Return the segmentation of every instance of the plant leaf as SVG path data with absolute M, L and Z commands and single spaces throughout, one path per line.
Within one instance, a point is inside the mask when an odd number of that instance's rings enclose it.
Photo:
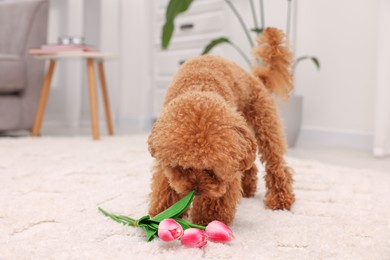
M 195 191 L 192 191 L 189 193 L 184 197 L 180 200 L 164 211 L 160 213 L 151 219 L 152 220 L 160 222 L 161 221 L 167 218 L 174 218 L 178 216 L 184 212 L 189 206 L 191 203 L 194 197 Z
M 166 10 L 165 21 L 162 32 L 162 48 L 165 49 L 168 47 L 170 41 L 173 34 L 174 28 L 174 21 L 177 16 L 181 13 L 185 12 L 190 6 L 193 1 L 194 0 L 170 0 Z
M 207 229 L 206 228 L 206 226 L 203 226 L 191 223 L 184 219 L 178 218 L 173 218 L 174 220 L 180 224 L 183 228 L 185 230 L 189 228 L 195 228 L 203 230 Z
M 258 34 L 261 34 L 262 33 L 264 29 L 262 28 L 252 28 L 250 31 L 254 32 Z
M 221 37 L 213 40 L 206 46 L 201 54 L 202 55 L 204 55 L 208 53 L 216 46 L 223 43 L 227 43 L 231 44 L 230 40 L 228 38 L 224 37 Z
M 313 56 L 312 58 L 311 56 L 311 59 L 316 66 L 318 71 L 319 69 L 320 71 L 320 63 L 318 59 L 319 58 L 317 58 Z
M 142 217 L 137 221 L 137 226 L 145 230 L 147 234 L 147 241 L 151 241 L 155 236 L 158 230 L 158 228 L 159 222 L 150 219 L 150 216 L 147 215 Z M 109 217 L 115 221 L 122 224 L 131 226 L 135 226 L 135 224 L 136 220 L 126 216 L 120 215 L 115 215 L 110 213 L 106 211 L 101 208 L 98 208 L 103 214 Z
M 155 235 L 157 234 L 157 230 L 152 229 L 146 226 L 144 228 L 147 234 L 147 237 L 146 238 L 148 242 L 149 242 L 154 239 Z
M 170 0 L 170 1 L 168 4 L 166 12 L 166 18 L 167 20 L 174 19 L 177 15 L 186 11 L 190 6 L 193 1 L 194 0 Z
M 162 47 L 163 49 L 167 49 L 168 46 L 171 38 L 172 38 L 173 33 L 174 29 L 174 25 L 173 21 L 168 21 L 164 24 L 163 28 L 162 37 Z
M 293 65 L 294 69 L 298 64 L 300 62 L 304 60 L 309 59 L 313 62 L 317 69 L 318 70 L 320 70 L 320 64 L 319 59 L 314 56 L 304 56 L 297 58 L 295 62 L 294 63 L 294 67 Z
M 218 45 L 223 43 L 227 43 L 231 45 L 235 50 L 239 52 L 239 53 L 244 59 L 248 64 L 249 67 L 251 67 L 251 63 L 249 59 L 243 51 L 235 44 L 227 38 L 225 37 L 221 37 L 213 40 L 206 46 L 201 54 L 202 55 L 209 53 L 211 50 L 213 48 Z
M 180 224 L 184 230 L 189 229 L 187 228 L 191 228 L 191 227 L 187 221 L 180 218 L 174 218 L 174 220 Z
M 117 216 L 108 212 L 103 209 L 99 207 L 98 209 L 106 216 L 119 223 L 126 225 L 134 226 L 134 222 L 135 220 L 131 218 L 123 216 Z

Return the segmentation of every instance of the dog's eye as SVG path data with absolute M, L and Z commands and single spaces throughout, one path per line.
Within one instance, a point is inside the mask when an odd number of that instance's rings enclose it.
M 191 171 L 194 170 L 190 167 L 191 168 L 185 168 L 181 166 L 176 166 L 175 169 L 181 171 Z
M 204 171 L 204 172 L 208 174 L 208 175 L 212 177 L 216 175 L 214 174 L 213 170 L 207 169 L 206 169 L 202 171 Z
M 191 173 L 193 170 L 193 168 L 189 167 L 191 168 L 187 168 L 179 167 L 179 170 L 182 172 L 187 173 Z

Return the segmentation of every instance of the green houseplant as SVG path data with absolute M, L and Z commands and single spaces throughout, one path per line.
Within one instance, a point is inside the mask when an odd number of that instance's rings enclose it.
M 280 113 L 284 122 L 288 143 L 290 147 L 295 145 L 299 134 L 302 117 L 303 97 L 293 95 L 287 103 L 278 102 Z M 239 22 L 251 48 L 255 47 L 255 43 L 254 39 L 260 35 L 265 27 L 264 14 L 264 5 L 263 0 L 259 0 L 259 14 L 257 14 L 255 7 L 254 0 L 248 0 L 253 20 L 253 26 L 249 28 L 242 18 L 242 16 L 231 0 L 224 0 Z M 162 38 L 161 45 L 162 49 L 167 49 L 170 43 L 175 27 L 174 23 L 177 16 L 187 11 L 195 0 L 170 0 L 166 9 L 165 22 L 162 28 Z M 227 44 L 234 48 L 243 58 L 251 69 L 252 65 L 247 53 L 244 51 L 232 40 L 227 37 L 220 37 L 210 41 L 204 48 L 201 54 L 203 55 L 209 53 L 217 46 L 223 44 Z M 315 65 L 318 70 L 320 69 L 320 63 L 317 57 L 308 55 L 305 55 L 294 59 L 291 70 L 293 75 L 298 64 L 305 60 L 309 60 Z M 290 29 L 291 25 L 292 0 L 286 0 L 287 7 L 286 30 L 287 40 L 289 40 Z

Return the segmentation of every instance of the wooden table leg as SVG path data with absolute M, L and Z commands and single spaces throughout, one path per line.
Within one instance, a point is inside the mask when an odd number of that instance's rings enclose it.
M 87 68 L 88 76 L 90 103 L 92 131 L 92 136 L 94 140 L 98 140 L 99 138 L 98 116 L 97 103 L 97 93 L 95 80 L 94 59 L 92 58 L 88 58 L 87 61 Z
M 101 83 L 103 98 L 104 102 L 106 119 L 108 130 L 109 135 L 113 135 L 114 131 L 113 130 L 113 126 L 112 122 L 110 106 L 109 102 L 107 86 L 106 81 L 105 73 L 104 68 L 103 61 L 99 61 L 98 64 L 99 74 Z
M 32 135 L 33 136 L 35 137 L 39 135 L 41 126 L 47 102 L 48 97 L 50 90 L 51 82 L 56 62 L 55 60 L 50 60 L 50 62 L 48 70 L 45 77 L 41 92 L 40 100 L 37 111 L 33 128 Z

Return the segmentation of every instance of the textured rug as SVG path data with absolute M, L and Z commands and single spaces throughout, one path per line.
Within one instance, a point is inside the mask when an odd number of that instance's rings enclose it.
M 295 170 L 295 189 L 297 200 L 291 211 L 272 211 L 263 207 L 264 181 L 259 179 L 259 189 L 255 198 L 243 199 L 238 206 L 236 218 L 231 227 L 237 239 L 227 244 L 210 243 L 202 249 L 185 248 L 177 241 L 169 243 L 156 239 L 151 242 L 145 242 L 145 234 L 142 230 L 117 224 L 97 211 L 98 206 L 114 213 L 138 217 L 147 214 L 150 174 L 152 160 L 147 151 L 146 136 L 106 137 L 96 143 L 87 137 L 64 138 L 44 137 L 36 139 L 27 137 L 17 138 L 0 138 L 0 259 L 200 259 L 204 258 L 211 259 L 390 259 L 390 173 L 376 172 L 365 169 L 355 170 L 290 158 L 286 160 Z

